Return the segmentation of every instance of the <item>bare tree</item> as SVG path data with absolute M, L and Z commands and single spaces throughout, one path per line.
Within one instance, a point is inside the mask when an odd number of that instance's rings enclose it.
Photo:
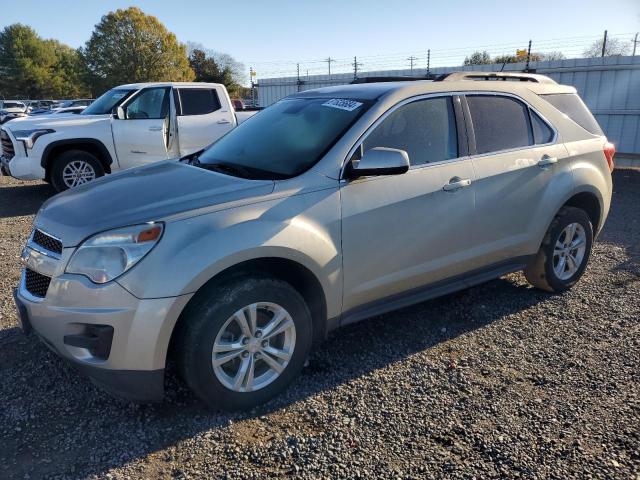
M 604 56 L 615 56 L 628 55 L 630 47 L 629 42 L 618 38 L 608 38 L 606 43 Z M 592 58 L 602 56 L 603 39 L 599 39 L 592 44 L 588 49 L 584 51 L 584 56 Z

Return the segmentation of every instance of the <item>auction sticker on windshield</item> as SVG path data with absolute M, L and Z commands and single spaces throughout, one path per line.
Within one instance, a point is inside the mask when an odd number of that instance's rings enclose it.
M 321 105 L 328 107 L 335 108 L 347 111 L 353 111 L 358 108 L 363 104 L 354 100 L 342 99 L 331 99 Z

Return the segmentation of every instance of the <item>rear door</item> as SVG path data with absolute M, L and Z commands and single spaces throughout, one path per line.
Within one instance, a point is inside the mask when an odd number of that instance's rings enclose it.
M 475 154 L 472 158 L 476 174 L 476 213 L 474 221 L 473 235 L 477 250 L 476 268 L 534 253 L 528 251 L 536 234 L 540 210 L 549 207 L 544 203 L 545 193 L 561 162 L 566 161 L 566 150 L 561 143 L 556 143 L 557 134 L 551 125 L 537 112 L 517 97 L 501 94 L 466 94 L 468 130 L 473 133 L 471 149 L 475 149 Z
M 225 93 L 214 87 L 184 86 L 176 89 L 175 99 L 177 107 L 177 115 L 178 135 L 180 156 L 188 155 L 209 145 L 235 127 L 235 118 L 228 99 Z
M 124 119 L 114 118 L 112 122 L 112 130 L 114 142 L 120 168 L 124 169 L 169 158 L 169 133 L 171 125 L 171 114 L 170 87 L 153 87 L 142 90 L 128 101 L 123 107 L 125 115 Z
M 466 138 L 457 135 L 458 125 L 464 130 L 461 114 L 453 97 L 446 95 L 417 99 L 398 106 L 384 117 L 367 135 L 352 160 L 357 160 L 359 153 L 375 147 L 388 147 L 404 150 L 408 153 L 411 166 L 406 174 L 362 178 L 343 182 L 341 186 L 343 247 L 344 297 L 343 309 L 347 311 L 359 306 L 446 278 L 454 276 L 467 270 L 469 250 L 472 245 L 470 230 L 474 213 L 474 174 L 471 161 L 466 154 Z

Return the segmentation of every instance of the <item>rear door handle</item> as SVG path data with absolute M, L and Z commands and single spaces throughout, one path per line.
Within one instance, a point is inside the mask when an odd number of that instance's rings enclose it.
M 547 155 L 543 156 L 541 160 L 538 161 L 537 165 L 540 167 L 545 167 L 554 164 L 558 162 L 558 158 L 556 157 L 551 157 Z
M 150 126 L 148 130 L 152 132 L 160 131 L 164 128 L 160 126 Z
M 217 124 L 227 124 L 231 123 L 230 121 L 226 119 L 221 119 L 223 120 L 219 120 L 218 119 Z
M 458 177 L 453 177 L 449 182 L 443 186 L 443 190 L 446 191 L 452 192 L 471 185 L 471 179 L 462 179 Z

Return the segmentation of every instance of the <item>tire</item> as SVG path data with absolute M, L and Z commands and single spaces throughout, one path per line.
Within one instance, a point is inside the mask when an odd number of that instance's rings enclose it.
M 226 284 L 212 285 L 199 292 L 185 310 L 177 340 L 179 368 L 182 376 L 192 391 L 210 407 L 232 410 L 250 409 L 267 401 L 283 391 L 300 372 L 310 352 L 313 332 L 311 316 L 308 308 L 301 295 L 287 283 L 273 278 L 253 276 L 232 279 Z M 251 336 L 243 334 L 235 315 L 240 311 L 247 312 L 251 306 L 257 304 L 257 328 Z M 269 338 L 267 348 L 264 344 L 270 320 L 274 320 L 277 314 L 290 315 L 279 325 L 293 323 L 294 328 Z M 244 374 L 238 386 L 238 375 L 245 362 L 253 366 L 253 377 Z M 275 349 L 291 352 L 288 360 L 277 358 L 265 352 Z M 283 370 L 279 373 L 269 365 L 263 355 L 278 363 Z M 232 350 L 214 352 L 214 344 L 218 350 L 225 350 L 225 343 L 231 342 L 236 348 Z M 264 336 L 259 336 L 261 326 L 266 327 Z M 225 355 L 232 356 L 241 353 L 227 361 Z M 283 308 L 285 314 L 276 308 Z M 244 320 L 251 320 L 247 314 Z M 214 367 L 214 362 L 221 363 Z
M 525 277 L 533 286 L 546 291 L 558 293 L 565 291 L 573 287 L 584 273 L 590 257 L 593 240 L 593 228 L 589 217 L 585 211 L 574 207 L 562 207 L 549 226 L 538 252 L 533 260 L 524 270 Z M 569 241 L 569 248 L 564 250 L 564 264 L 562 260 L 561 245 L 567 246 Z M 576 228 L 571 241 L 567 240 L 574 224 Z M 584 243 L 578 243 L 579 238 L 583 238 Z M 582 244 L 585 250 L 580 254 Z M 576 244 L 576 249 L 570 246 Z
M 54 159 L 51 169 L 50 176 L 51 183 L 57 192 L 61 192 L 68 189 L 88 182 L 105 174 L 104 168 L 99 160 L 94 155 L 82 150 L 70 150 L 64 152 Z M 75 179 L 70 179 L 68 175 L 72 173 L 77 172 L 79 176 Z

